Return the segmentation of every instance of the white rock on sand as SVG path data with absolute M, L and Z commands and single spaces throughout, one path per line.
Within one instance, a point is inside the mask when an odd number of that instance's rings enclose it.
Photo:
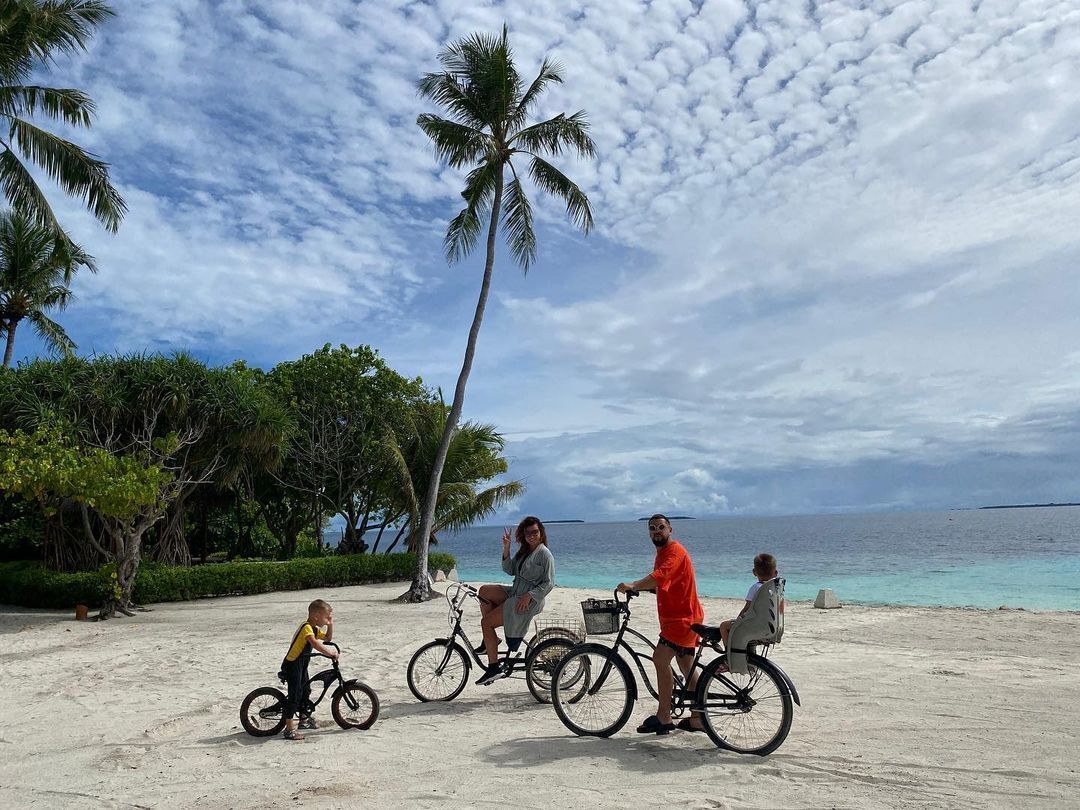
M 845 606 L 844 611 L 814 611 L 809 603 L 788 603 L 785 640 L 773 655 L 797 683 L 803 701 L 786 744 L 768 758 L 738 756 L 713 747 L 705 735 L 677 732 L 665 737 L 637 735 L 633 727 L 655 707 L 650 699 L 640 701 L 628 727 L 610 739 L 576 738 L 561 725 L 550 706 L 535 704 L 521 679 L 503 680 L 488 688 L 472 685 L 452 703 L 420 704 L 405 686 L 405 666 L 416 647 L 447 630 L 444 599 L 417 606 L 395 603 L 403 584 L 388 584 L 161 605 L 132 619 L 84 624 L 63 613 L 0 607 L 0 671 L 4 692 L 0 742 L 0 807 L 61 807 L 444 807 L 448 806 L 619 807 L 665 804 L 687 807 L 1073 807 L 1080 790 L 1080 733 L 1072 719 L 1080 699 L 1080 614 Z M 368 732 L 339 730 L 324 703 L 318 713 L 323 725 L 302 743 L 249 737 L 240 727 L 237 709 L 245 693 L 271 683 L 290 636 L 316 596 L 332 601 L 344 672 L 375 687 L 384 706 L 378 723 Z M 556 589 L 544 616 L 577 616 L 583 591 Z M 651 596 L 635 601 L 635 625 L 651 636 L 657 629 Z M 734 614 L 742 601 L 710 599 L 705 610 L 712 623 Z

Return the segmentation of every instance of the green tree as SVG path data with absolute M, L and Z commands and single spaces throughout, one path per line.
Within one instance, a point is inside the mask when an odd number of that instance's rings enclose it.
M 61 326 L 45 314 L 50 310 L 62 311 L 72 299 L 70 284 L 76 268 L 84 267 L 92 272 L 96 271 L 94 260 L 83 249 L 66 238 L 58 237 L 53 229 L 40 225 L 15 212 L 0 213 L 0 335 L 6 338 L 3 367 L 10 367 L 13 356 L 16 330 L 23 319 L 27 319 L 49 348 L 68 355 L 77 347 Z
M 37 360 L 0 375 L 0 427 L 30 432 L 59 422 L 80 446 L 104 450 L 118 457 L 133 456 L 159 465 L 173 476 L 174 483 L 161 512 L 141 530 L 140 539 L 153 527 L 158 541 L 151 554 L 164 561 L 183 564 L 191 559 L 183 531 L 184 504 L 200 486 L 230 487 L 242 476 L 273 467 L 280 459 L 287 423 L 281 408 L 260 386 L 256 377 L 233 369 L 209 368 L 183 353 L 171 357 L 139 355 L 85 359 L 72 357 L 56 361 Z M 99 533 L 108 528 L 94 524 L 90 528 Z
M 39 116 L 77 127 L 89 128 L 95 111 L 93 101 L 78 89 L 45 87 L 32 83 L 33 74 L 60 56 L 84 51 L 93 31 L 115 12 L 102 0 L 0 0 L 0 120 L 5 135 L 0 137 L 0 186 L 15 211 L 58 233 L 63 233 L 45 196 L 23 159 L 31 161 L 62 187 L 66 193 L 83 201 L 96 218 L 109 230 L 115 233 L 126 211 L 125 202 L 109 180 L 108 165 L 75 144 L 36 126 L 30 119 Z
M 106 538 L 101 543 L 87 525 L 87 537 L 115 567 L 113 597 L 102 607 L 101 618 L 119 611 L 132 616 L 132 592 L 140 561 L 143 535 L 161 516 L 176 491 L 176 479 L 157 462 L 179 443 L 176 436 L 167 437 L 136 455 L 115 455 L 101 448 L 87 448 L 74 443 L 69 435 L 55 427 L 41 427 L 32 433 L 0 431 L 0 491 L 20 495 L 39 504 L 46 516 L 54 513 L 64 502 L 75 502 L 81 506 L 85 522 L 90 508 L 104 523 Z
M 302 511 L 311 516 L 316 538 L 320 539 L 323 519 L 337 513 L 346 518 L 348 538 L 353 544 L 362 532 L 372 511 L 377 508 L 383 480 L 394 471 L 391 455 L 395 433 L 407 429 L 413 408 L 430 397 L 419 379 L 407 379 L 393 370 L 369 347 L 327 346 L 298 360 L 281 363 L 268 374 L 267 386 L 289 411 L 292 424 L 283 466 L 273 475 L 286 491 L 264 490 L 276 503 L 268 506 L 268 523 L 287 529 L 286 546 L 293 546 L 302 524 L 297 518 Z
M 483 486 L 508 471 L 506 459 L 501 455 L 505 442 L 492 425 L 467 422 L 461 424 L 451 439 L 440 479 L 438 500 L 429 540 L 440 532 L 461 530 L 492 514 L 495 510 L 524 493 L 524 483 L 514 480 Z M 416 417 L 417 431 L 404 445 L 395 447 L 395 458 L 401 475 L 386 480 L 391 486 L 382 524 L 395 523 L 400 526 L 396 537 L 386 550 L 390 553 L 404 535 L 408 551 L 416 553 L 426 546 L 420 523 L 421 498 L 430 485 L 437 451 L 445 429 L 448 411 L 442 403 L 424 403 Z
M 480 291 L 451 408 L 436 454 L 421 512 L 420 537 L 429 537 L 433 526 L 445 460 L 461 415 L 465 392 L 492 278 L 498 229 L 501 221 L 511 255 L 526 272 L 536 256 L 537 247 L 532 210 L 515 159 L 528 162 L 528 175 L 537 188 L 565 202 L 569 219 L 587 234 L 592 225 L 592 213 L 586 193 L 544 158 L 571 153 L 591 158 L 595 151 L 583 110 L 529 125 L 528 119 L 548 85 L 563 82 L 560 65 L 545 58 L 535 79 L 527 87 L 517 72 L 505 25 L 500 36 L 475 34 L 447 45 L 437 56 L 444 70 L 424 75 L 418 83 L 419 94 L 445 110 L 448 118 L 426 113 L 419 116 L 416 122 L 433 142 L 436 156 L 454 168 L 470 168 L 462 194 L 466 206 L 450 221 L 443 241 L 448 262 L 456 262 L 471 253 L 487 218 L 486 260 Z M 427 574 L 427 542 L 420 543 L 417 571 L 408 599 L 418 602 L 431 597 Z

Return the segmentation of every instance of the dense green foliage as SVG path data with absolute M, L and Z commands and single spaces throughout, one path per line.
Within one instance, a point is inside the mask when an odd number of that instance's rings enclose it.
M 340 555 L 280 562 L 234 562 L 187 567 L 150 564 L 142 566 L 136 576 L 134 590 L 135 600 L 140 603 L 180 601 L 208 597 L 344 586 L 411 579 L 416 563 L 415 554 Z M 47 570 L 37 562 L 0 562 L 0 590 L 4 602 L 28 607 L 67 609 L 77 604 L 100 605 L 110 593 L 112 567 L 107 565 L 94 572 L 66 573 Z M 430 554 L 431 569 L 450 569 L 456 564 L 451 554 Z

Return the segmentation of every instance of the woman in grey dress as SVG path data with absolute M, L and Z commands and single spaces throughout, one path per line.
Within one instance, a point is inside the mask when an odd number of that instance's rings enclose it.
M 545 598 L 554 586 L 554 559 L 548 547 L 546 532 L 541 521 L 536 516 L 528 516 L 519 523 L 514 533 L 518 546 L 516 553 L 511 557 L 511 533 L 508 527 L 503 534 L 502 569 L 515 578 L 511 586 L 490 584 L 480 587 L 484 647 L 488 657 L 488 666 L 476 683 L 488 685 L 506 674 L 497 662 L 499 640 L 495 628 L 504 626 L 509 651 L 514 652 L 526 634 L 534 617 L 543 610 Z

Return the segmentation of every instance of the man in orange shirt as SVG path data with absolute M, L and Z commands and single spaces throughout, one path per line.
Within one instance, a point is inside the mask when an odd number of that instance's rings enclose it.
M 671 665 L 674 658 L 685 677 L 689 677 L 699 639 L 690 625 L 703 622 L 704 612 L 697 595 L 694 569 L 688 552 L 672 535 L 670 521 L 663 514 L 655 514 L 648 521 L 649 537 L 657 549 L 653 572 L 636 582 L 618 584 L 618 591 L 655 589 L 660 627 L 660 637 L 652 658 L 657 674 L 658 707 L 655 715 L 649 717 L 636 729 L 640 733 L 667 734 L 677 727 L 671 721 L 671 705 L 674 686 Z M 699 717 L 682 719 L 677 728 L 695 731 L 702 729 Z M 695 689 L 697 677 L 695 672 L 688 682 L 688 688 Z

